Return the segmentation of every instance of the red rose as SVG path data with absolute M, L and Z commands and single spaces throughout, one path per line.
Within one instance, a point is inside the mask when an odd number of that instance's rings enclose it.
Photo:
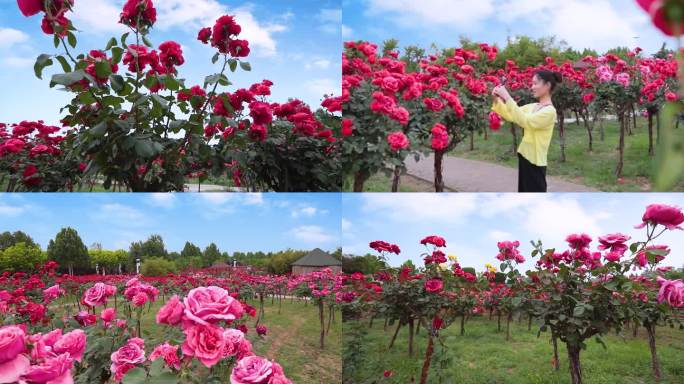
M 410 144 L 409 140 L 403 132 L 398 131 L 392 133 L 387 136 L 387 141 L 391 148 L 395 152 L 408 147 Z
M 443 287 L 443 283 L 441 280 L 437 279 L 432 279 L 425 281 L 424 286 L 426 290 L 427 291 L 431 293 L 437 293 L 442 291 Z
M 207 27 L 203 28 L 199 31 L 197 39 L 203 43 L 208 45 L 209 40 L 211 37 L 211 28 Z
M 18 0 L 17 2 L 21 12 L 25 17 L 29 17 L 35 15 L 43 10 L 43 6 L 44 0 Z
M 350 119 L 343 119 L 342 121 L 342 125 L 341 134 L 344 136 L 348 136 L 352 135 L 353 131 L 353 121 Z
M 439 123 L 438 123 L 431 129 L 432 137 L 432 148 L 437 151 L 441 151 L 448 147 L 449 143 L 449 136 L 445 126 Z
M 676 13 L 680 18 L 684 17 L 683 12 L 684 8 L 679 0 L 637 0 L 638 5 L 647 12 L 648 12 L 654 25 L 664 33 L 669 36 L 674 36 L 674 26 L 678 24 L 679 28 L 678 34 L 682 34 L 682 19 L 677 20 L 671 19 Z M 679 8 L 678 12 L 673 8 L 678 8 Z

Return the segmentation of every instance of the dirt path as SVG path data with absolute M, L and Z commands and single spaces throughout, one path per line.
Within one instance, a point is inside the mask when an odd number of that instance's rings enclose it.
M 445 187 L 460 192 L 517 192 L 517 169 L 481 161 L 465 159 L 446 155 L 443 162 L 443 175 Z M 412 158 L 406 160 L 407 174 L 421 179 L 432 182 L 434 175 L 433 155 L 422 158 L 417 162 Z M 599 192 L 595 188 L 565 181 L 557 177 L 549 176 L 547 180 L 549 192 Z
M 289 327 L 285 328 L 283 333 L 278 336 L 269 347 L 266 353 L 266 357 L 273 359 L 277 359 L 278 353 L 281 346 L 284 342 L 289 340 L 293 340 L 299 329 L 304 322 L 304 318 L 298 317 L 294 319 L 293 324 Z

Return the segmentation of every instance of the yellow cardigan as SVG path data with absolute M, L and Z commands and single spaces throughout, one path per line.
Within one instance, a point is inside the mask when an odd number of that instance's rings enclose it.
M 523 128 L 523 138 L 518 148 L 518 152 L 533 164 L 540 166 L 546 166 L 548 151 L 552 136 L 557 114 L 554 106 L 547 106 L 543 107 L 538 111 L 534 113 L 534 108 L 537 103 L 529 104 L 519 107 L 513 99 L 509 99 L 505 104 L 498 97 L 492 106 L 492 110 L 498 114 L 504 119 L 514 123 Z

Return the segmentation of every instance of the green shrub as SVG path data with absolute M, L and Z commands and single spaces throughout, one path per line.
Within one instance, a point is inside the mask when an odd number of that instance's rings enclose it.
M 46 255 L 41 251 L 39 247 L 28 245 L 23 242 L 19 242 L 14 245 L 9 247 L 0 253 L 0 272 L 8 271 L 13 272 L 31 272 L 35 270 L 35 266 L 46 261 Z
M 145 276 L 164 276 L 170 273 L 176 273 L 177 270 L 176 265 L 173 261 L 168 260 L 161 257 L 152 257 L 145 259 L 142 263 L 140 273 Z

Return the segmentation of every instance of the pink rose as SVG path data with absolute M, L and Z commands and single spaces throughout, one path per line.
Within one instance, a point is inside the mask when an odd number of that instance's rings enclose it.
M 427 292 L 436 293 L 437 293 L 441 292 L 443 288 L 443 284 L 442 280 L 436 279 L 431 279 L 426 281 L 425 280 L 424 286 Z
M 71 367 L 72 369 L 74 359 L 67 352 L 47 359 L 40 364 L 31 366 L 28 371 L 24 374 L 23 378 L 27 381 L 33 383 L 60 384 L 69 384 L 73 383 L 73 379 L 71 375 Z
M 43 10 L 43 0 L 18 0 L 17 2 L 21 12 L 25 17 L 29 17 L 35 15 Z
M 681 280 L 669 280 L 662 278 L 658 275 L 657 280 L 660 285 L 660 289 L 658 295 L 658 302 L 660 303 L 667 302 L 671 307 L 676 308 L 684 307 L 684 282 Z
M 184 313 L 187 319 L 196 323 L 206 325 L 215 323 L 223 320 L 229 322 L 241 317 L 244 311 L 241 303 L 232 297 L 225 289 L 213 285 L 208 287 L 200 287 L 190 290 L 184 301 L 185 306 Z
M 225 344 L 224 349 L 224 357 L 229 357 L 234 356 L 238 354 L 245 338 L 245 336 L 243 332 L 237 329 L 230 328 L 223 331 L 223 336 Z
M 161 307 L 156 315 L 156 322 L 159 324 L 177 325 L 181 322 L 183 313 L 184 311 L 184 307 L 179 298 L 178 295 L 173 295 L 167 302 L 164 306 Z
M 620 233 L 615 233 L 599 237 L 599 241 L 600 245 L 598 247 L 599 250 L 608 250 L 612 253 L 617 253 L 621 255 L 626 251 L 628 247 L 624 243 L 631 239 L 631 237 Z
M 86 326 L 94 324 L 97 322 L 97 317 L 95 314 L 91 314 L 86 311 L 81 311 L 76 315 L 75 314 L 74 319 L 82 326 Z
M 106 288 L 104 283 L 96 283 L 95 285 L 85 291 L 82 299 L 84 303 L 90 307 L 93 307 L 106 304 L 107 300 Z
M 134 297 L 133 295 L 132 302 L 136 307 L 140 307 L 145 305 L 146 304 L 148 300 L 148 295 L 143 292 L 137 292 Z
M 404 133 L 400 131 L 395 132 L 391 133 L 387 136 L 387 141 L 390 146 L 391 150 L 395 152 L 405 148 L 409 147 L 410 143 L 408 139 Z
M 649 251 L 657 250 L 665 252 L 665 254 L 669 254 L 670 250 L 667 245 L 655 245 L 651 246 L 648 246 L 643 249 L 637 253 L 636 260 L 640 267 L 644 267 L 649 264 L 648 255 Z M 657 255 L 652 253 L 653 257 L 654 264 L 656 264 L 663 260 L 666 257 L 663 255 Z
M 116 310 L 113 308 L 106 308 L 101 312 L 100 317 L 105 324 L 106 325 L 108 325 L 113 321 L 116 316 Z
M 223 357 L 225 342 L 223 335 L 223 330 L 221 327 L 210 325 L 192 325 L 184 330 L 186 337 L 181 349 L 184 355 L 197 357 L 196 358 L 209 368 L 217 363 Z
M 77 329 L 65 334 L 54 343 L 53 347 L 53 351 L 57 353 L 63 353 L 68 352 L 76 361 L 81 362 L 86 345 L 86 335 L 84 331 L 80 329 Z
M 50 303 L 50 302 L 64 293 L 64 289 L 63 291 L 58 284 L 56 284 L 44 290 L 43 291 L 44 299 L 45 303 Z
M 269 383 L 269 379 L 274 375 L 273 363 L 267 359 L 262 357 L 253 355 L 245 357 L 237 362 L 232 371 L 230 378 L 230 384 L 254 384 Z
M 177 353 L 179 347 L 176 345 L 171 345 L 167 343 L 163 343 L 165 344 L 158 345 L 152 352 L 149 357 L 149 361 L 155 361 L 158 357 L 162 357 L 164 359 L 166 366 L 170 367 L 174 367 L 176 369 L 180 369 L 180 360 Z
M 663 204 L 652 204 L 647 206 L 646 211 L 642 218 L 642 224 L 635 226 L 635 228 L 644 228 L 647 224 L 662 225 L 671 230 L 676 229 L 683 229 L 679 226 L 684 222 L 684 214 L 679 207 L 665 205 Z
M 17 381 L 22 374 L 29 368 L 30 364 L 29 360 L 26 356 L 22 354 L 26 349 L 24 340 L 25 332 L 21 326 L 11 325 L 0 328 L 0 383 L 9 383 Z
M 141 338 L 130 338 L 126 344 L 111 354 L 111 359 L 112 363 L 110 369 L 117 381 L 121 381 L 128 370 L 134 368 L 136 364 L 142 363 L 145 361 L 144 342 Z

